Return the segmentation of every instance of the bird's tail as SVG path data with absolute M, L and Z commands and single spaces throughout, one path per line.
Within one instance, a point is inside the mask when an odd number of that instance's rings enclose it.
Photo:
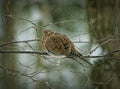
M 78 51 L 74 53 L 72 52 L 68 55 L 66 56 L 73 59 L 74 60 L 79 61 L 77 60 L 78 58 L 82 60 L 90 65 L 93 65 L 85 59 L 82 55 L 82 53 L 81 55 Z M 81 62 L 80 64 L 82 64 Z
M 82 54 L 81 55 L 78 51 L 76 52 L 78 53 L 74 54 L 82 60 L 90 65 L 93 65 L 85 59 Z

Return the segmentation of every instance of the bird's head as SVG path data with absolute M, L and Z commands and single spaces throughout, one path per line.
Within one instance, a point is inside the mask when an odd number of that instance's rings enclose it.
M 54 33 L 52 30 L 47 29 L 47 30 L 44 31 L 44 33 L 47 37 L 48 36 Z

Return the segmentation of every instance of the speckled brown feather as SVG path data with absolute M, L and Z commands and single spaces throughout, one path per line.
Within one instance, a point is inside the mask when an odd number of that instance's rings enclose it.
M 45 34 L 43 38 L 42 45 L 44 49 L 48 50 L 48 52 L 50 52 L 56 55 L 60 55 L 73 56 L 82 56 L 76 49 L 74 45 L 69 39 L 66 35 L 54 32 L 51 30 L 45 30 L 44 33 Z

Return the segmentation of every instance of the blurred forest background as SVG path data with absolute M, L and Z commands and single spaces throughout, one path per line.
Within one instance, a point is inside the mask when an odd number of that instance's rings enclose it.
M 120 0 L 0 0 L 0 89 L 120 89 Z M 43 51 L 41 48 L 41 40 L 43 35 L 43 31 L 48 28 L 52 29 L 57 32 L 65 34 L 72 40 L 78 49 L 84 56 L 89 56 L 86 59 L 94 65 L 100 63 L 94 67 L 83 67 L 78 63 L 72 60 L 66 59 L 49 59 L 51 58 L 45 59 L 41 55 L 31 54 L 24 54 L 18 52 L 22 51 Z M 13 53 L 11 52 L 16 50 L 18 53 Z M 8 49 L 11 53 L 7 53 Z M 84 65 L 88 65 L 82 62 Z

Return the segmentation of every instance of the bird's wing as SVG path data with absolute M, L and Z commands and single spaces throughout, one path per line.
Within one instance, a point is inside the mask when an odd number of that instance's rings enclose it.
M 70 43 L 68 39 L 68 38 L 65 37 L 65 36 L 58 34 L 54 34 L 50 36 L 49 37 L 47 40 L 45 45 L 48 51 L 54 54 L 61 55 L 61 54 L 66 55 L 70 53 L 71 49 Z

